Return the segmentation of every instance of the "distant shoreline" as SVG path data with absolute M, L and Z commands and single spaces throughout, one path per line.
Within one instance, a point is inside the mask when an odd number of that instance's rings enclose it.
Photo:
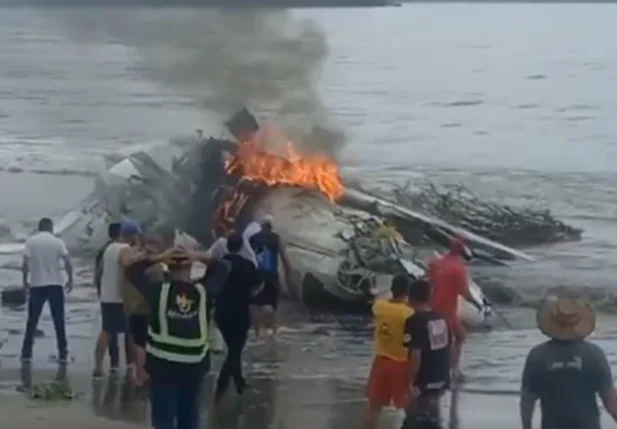
M 158 1 L 151 2 L 147 0 L 132 2 L 125 2 L 121 0 L 105 4 L 76 0 L 31 0 L 24 3 L 18 3 L 11 0 L 0 0 L 0 8 L 47 8 L 51 9 L 58 8 L 82 8 L 87 9 L 124 8 L 131 8 L 150 7 L 158 9 L 168 9 L 194 8 L 232 10 L 271 9 L 362 9 L 386 8 L 414 4 L 430 4 L 434 3 L 445 4 L 459 4 L 463 3 L 474 4 L 581 4 L 616 4 L 617 0 L 590 0 L 586 1 L 580 0 L 400 0 L 392 4 L 375 4 L 371 5 L 361 4 L 348 4 L 344 5 L 338 4 L 330 6 L 301 4 L 295 5 L 277 5 L 269 4 L 258 6 L 223 6 L 211 4 L 204 4 L 198 1 L 189 1 L 182 3 L 170 4 Z
M 407 4 L 420 3 L 424 4 L 435 3 L 461 3 L 484 4 L 528 4 L 617 4 L 617 0 L 590 0 L 586 1 L 582 0 L 399 0 L 403 4 Z

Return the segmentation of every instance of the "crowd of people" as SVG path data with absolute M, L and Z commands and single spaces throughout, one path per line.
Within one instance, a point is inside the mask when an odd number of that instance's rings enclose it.
M 120 363 L 118 337 L 124 333 L 126 354 L 125 359 L 133 385 L 138 388 L 147 386 L 150 396 L 153 426 L 157 429 L 196 429 L 198 422 L 198 399 L 203 378 L 210 368 L 210 339 L 216 325 L 224 339 L 227 350 L 216 384 L 215 399 L 219 400 L 227 391 L 232 379 L 239 395 L 249 387 L 242 372 L 242 354 L 252 325 L 257 336 L 263 327 L 276 333 L 276 313 L 280 292 L 278 265 L 282 261 L 283 271 L 288 274 L 290 267 L 283 242 L 272 227 L 272 217 L 267 216 L 246 226 L 242 234 L 231 232 L 218 240 L 206 252 L 197 252 L 194 247 L 176 242 L 176 230 L 162 226 L 143 233 L 138 223 L 127 219 L 108 226 L 109 240 L 98 253 L 95 260 L 94 281 L 100 300 L 102 324 L 95 346 L 93 377 L 101 377 L 104 372 L 105 355 L 109 351 L 111 371 L 116 371 Z M 24 288 L 29 292 L 27 328 L 21 357 L 26 363 L 31 358 L 35 332 L 43 304 L 49 300 L 58 340 L 58 359 L 61 364 L 66 363 L 68 357 L 64 320 L 64 289 L 71 290 L 73 283 L 72 267 L 68 252 L 62 240 L 53 235 L 53 222 L 46 217 L 39 222 L 39 231 L 28 240 L 25 247 L 22 270 Z M 205 265 L 205 274 L 198 278 L 192 277 L 195 262 Z M 60 260 L 64 262 L 69 281 L 64 283 Z
M 276 313 L 280 292 L 279 259 L 286 279 L 290 280 L 291 266 L 281 237 L 274 231 L 271 217 L 266 216 L 246 226 L 241 234 L 233 232 L 219 239 L 205 252 L 177 243 L 175 229 L 160 227 L 143 233 L 138 223 L 128 220 L 109 225 L 109 240 L 97 255 L 94 280 L 101 302 L 102 327 L 95 346 L 93 377 L 103 375 L 105 355 L 109 350 L 111 371 L 119 367 L 118 334 L 124 334 L 127 367 L 131 368 L 131 381 L 136 387 L 147 386 L 151 403 L 153 428 L 158 429 L 194 429 L 198 428 L 202 379 L 210 368 L 210 338 L 215 325 L 220 330 L 228 351 L 216 381 L 215 402 L 225 395 L 232 380 L 239 395 L 249 386 L 242 372 L 242 354 L 252 325 L 257 336 L 263 327 L 276 332 Z M 393 277 L 390 299 L 377 299 L 372 308 L 374 318 L 375 353 L 366 388 L 368 406 L 364 429 L 377 429 L 381 409 L 389 405 L 406 410 L 404 429 L 432 429 L 441 427 L 440 400 L 451 384 L 465 381 L 459 365 L 465 336 L 458 312 L 458 300 L 462 297 L 481 310 L 484 303 L 476 302 L 469 292 L 467 269 L 463 261 L 466 250 L 463 239 L 453 238 L 448 254 L 429 262 L 425 279 L 413 279 L 404 274 Z M 600 419 L 595 397 L 599 395 L 607 411 L 617 423 L 617 393 L 614 388 L 610 367 L 603 350 L 585 339 L 595 330 L 595 315 L 589 304 L 573 297 L 563 296 L 545 302 L 538 311 L 536 323 L 549 340 L 529 351 L 523 370 L 520 409 L 522 429 L 531 429 L 535 405 L 540 400 L 542 412 L 542 429 L 600 429 Z M 53 234 L 53 221 L 44 217 L 39 223 L 38 232 L 28 239 L 24 249 L 22 269 L 24 287 L 28 292 L 28 314 L 21 358 L 26 363 L 31 360 L 36 328 L 44 303 L 49 302 L 56 333 L 59 363 L 66 364 L 68 356 L 64 316 L 64 291 L 73 288 L 73 269 L 65 243 Z M 197 278 L 192 277 L 195 262 L 206 265 L 205 274 Z M 61 260 L 66 272 L 67 282 L 61 270 Z
M 368 404 L 365 420 L 365 429 L 376 429 L 382 407 L 391 406 L 406 410 L 402 429 L 441 429 L 440 401 L 445 392 L 466 379 L 460 369 L 460 360 L 465 334 L 458 312 L 459 298 L 465 299 L 481 311 L 483 304 L 475 301 L 469 291 L 468 275 L 464 260 L 468 252 L 462 238 L 455 237 L 451 240 L 449 253 L 428 262 L 427 278 L 414 280 L 405 275 L 396 276 L 391 283 L 391 298 L 377 300 L 373 305 L 375 352 L 366 388 Z M 539 329 L 550 339 L 531 349 L 524 364 L 520 400 L 521 429 L 532 429 L 535 404 L 539 399 L 542 413 L 541 429 L 600 429 L 600 415 L 596 399 L 598 395 L 608 413 L 617 423 L 617 393 L 614 387 L 611 370 L 603 349 L 585 339 L 595 330 L 595 314 L 588 302 L 568 295 L 559 295 L 546 300 L 538 309 L 537 322 Z

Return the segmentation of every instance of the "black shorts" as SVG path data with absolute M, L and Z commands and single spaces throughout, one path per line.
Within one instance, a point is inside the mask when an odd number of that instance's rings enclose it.
M 438 417 L 426 414 L 418 413 L 411 413 L 406 415 L 406 416 L 400 429 L 442 429 L 443 427 Z
M 126 331 L 126 320 L 122 303 L 101 303 L 102 330 L 112 334 L 125 333 Z
M 445 382 L 441 383 L 435 383 L 435 386 L 415 386 L 419 395 L 406 409 L 406 416 L 401 429 L 442 429 L 439 403 L 441 397 L 445 391 Z
M 128 321 L 130 333 L 133 341 L 136 345 L 140 347 L 145 348 L 147 340 L 148 334 L 147 335 L 148 327 L 148 315 L 134 314 L 129 316 Z
M 280 290 L 280 283 L 279 279 L 278 272 L 271 273 L 262 273 L 262 277 L 264 281 L 264 285 L 262 291 L 258 295 L 254 297 L 253 304 L 259 306 L 264 306 L 269 305 L 273 307 L 273 309 L 277 309 L 279 300 Z

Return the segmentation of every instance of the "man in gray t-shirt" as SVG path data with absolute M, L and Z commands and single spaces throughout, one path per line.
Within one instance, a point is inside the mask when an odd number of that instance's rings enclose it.
M 547 302 L 538 310 L 537 322 L 540 329 L 550 340 L 533 348 L 528 354 L 523 371 L 520 407 L 523 429 L 531 429 L 535 403 L 539 398 L 542 415 L 541 429 L 600 429 L 600 416 L 596 401 L 596 394 L 600 396 L 607 410 L 617 423 L 617 394 L 613 385 L 611 370 L 603 350 L 596 345 L 584 340 L 595 328 L 595 315 L 589 304 L 570 298 L 559 298 Z

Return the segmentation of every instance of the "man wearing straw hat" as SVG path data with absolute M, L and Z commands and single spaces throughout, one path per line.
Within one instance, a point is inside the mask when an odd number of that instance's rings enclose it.
M 614 388 L 611 371 L 603 349 L 585 339 L 595 330 L 596 322 L 595 313 L 588 302 L 570 297 L 553 297 L 544 302 L 537 314 L 537 323 L 540 330 L 551 339 L 531 349 L 529 353 L 523 370 L 520 409 L 522 429 L 531 429 L 535 403 L 539 398 L 542 412 L 541 429 L 600 429 L 600 417 L 595 395 L 599 395 L 606 409 L 617 423 L 617 394 Z

